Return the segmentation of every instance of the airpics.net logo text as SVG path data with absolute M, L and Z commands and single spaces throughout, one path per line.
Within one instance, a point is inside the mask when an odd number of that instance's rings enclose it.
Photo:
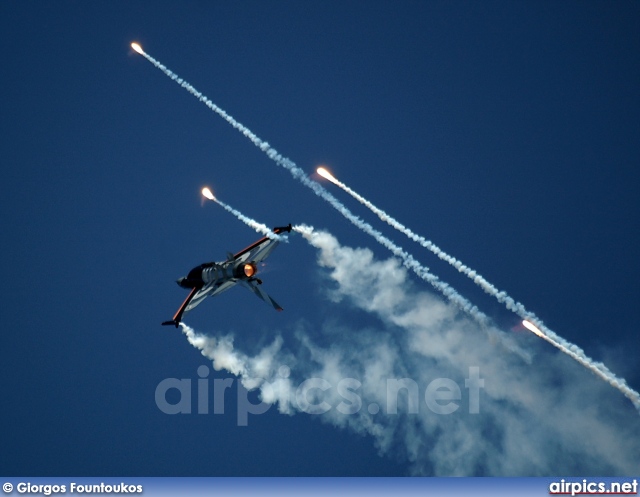
M 612 481 L 608 482 L 600 481 L 591 481 L 584 479 L 577 481 L 568 481 L 562 479 L 558 482 L 552 482 L 549 486 L 549 495 L 569 495 L 573 496 L 578 495 L 638 495 L 638 484 L 636 479 L 629 481 Z
M 470 414 L 480 413 L 480 399 L 485 380 L 480 377 L 480 368 L 469 366 L 469 373 L 462 387 L 450 378 L 437 378 L 422 387 L 412 378 L 390 378 L 380 381 L 378 400 L 365 405 L 362 394 L 362 382 L 354 378 L 344 378 L 332 381 L 318 377 L 306 379 L 296 386 L 289 385 L 286 395 L 288 404 L 295 410 L 309 414 L 324 414 L 333 410 L 345 415 L 358 414 L 364 407 L 372 416 L 380 413 L 388 415 L 415 414 L 425 410 L 438 415 L 449 415 L 459 411 L 464 404 Z M 237 426 L 247 426 L 249 415 L 259 415 L 268 411 L 273 404 L 259 399 L 257 403 L 251 402 L 249 392 L 242 382 L 234 378 L 208 378 L 210 369 L 202 364 L 197 370 L 198 380 L 167 378 L 159 382 L 155 390 L 155 401 L 159 410 L 166 414 L 209 414 L 211 404 L 214 414 L 225 414 L 225 394 L 235 386 L 237 393 Z M 250 384 L 260 385 L 261 393 L 277 390 L 282 391 L 282 387 L 278 385 L 278 380 L 290 378 L 290 369 L 282 365 L 278 371 L 278 378 L 271 383 L 258 378 L 250 380 Z M 268 395 L 270 399 L 276 396 Z

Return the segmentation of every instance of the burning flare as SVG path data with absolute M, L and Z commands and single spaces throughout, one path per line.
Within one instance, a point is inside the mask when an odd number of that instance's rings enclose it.
M 334 176 L 329 173 L 327 169 L 323 167 L 318 167 L 316 172 L 321 176 L 335 184 L 337 184 L 337 180 Z
M 131 48 L 135 51 L 140 54 L 143 54 L 143 51 L 141 47 L 138 43 L 134 42 L 131 43 Z
M 202 195 L 208 199 L 214 201 L 216 200 L 213 194 L 209 188 L 208 187 L 204 187 L 202 190 Z
M 524 327 L 531 331 L 538 336 L 542 338 L 543 334 L 539 328 L 529 321 L 527 320 L 523 320 L 522 323 Z

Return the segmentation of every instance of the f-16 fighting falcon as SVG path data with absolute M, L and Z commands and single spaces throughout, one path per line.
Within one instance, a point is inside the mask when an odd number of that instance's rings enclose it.
M 267 237 L 264 237 L 236 254 L 229 253 L 226 261 L 218 263 L 212 262 L 202 264 L 192 269 L 187 276 L 176 280 L 179 286 L 191 290 L 186 299 L 175 314 L 172 320 L 163 322 L 162 325 L 173 325 L 177 328 L 184 314 L 197 306 L 208 296 L 214 297 L 234 286 L 238 283 L 252 291 L 257 296 L 281 312 L 282 307 L 278 304 L 260 287 L 262 281 L 254 275 L 258 273 L 257 265 L 268 257 L 278 244 L 278 240 Z M 284 227 L 274 227 L 273 232 L 278 235 L 285 232 L 290 232 L 292 228 L 291 224 Z

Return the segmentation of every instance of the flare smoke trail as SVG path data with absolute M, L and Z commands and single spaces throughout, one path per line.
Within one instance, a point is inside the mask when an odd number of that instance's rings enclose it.
M 372 211 L 382 220 L 411 239 L 429 250 L 464 274 L 472 280 L 488 294 L 494 297 L 508 309 L 514 312 L 527 322 L 534 325 L 535 330 L 525 324 L 525 327 L 557 348 L 581 364 L 629 398 L 640 412 L 640 394 L 628 386 L 625 379 L 619 378 L 602 363 L 589 358 L 581 348 L 559 336 L 545 325 L 535 314 L 527 310 L 524 305 L 511 297 L 504 291 L 499 290 L 482 276 L 475 271 L 441 249 L 432 242 L 417 234 L 329 173 L 326 169 L 321 167 L 317 169 L 318 174 L 336 185 Z
M 525 319 L 522 324 L 529 330 L 581 364 L 603 380 L 611 385 L 632 401 L 633 405 L 640 411 L 640 394 L 628 386 L 625 379 L 616 377 L 603 363 L 595 362 L 585 354 L 582 349 L 560 338 L 564 343 L 568 343 L 573 346 L 569 348 L 559 341 L 553 339 L 548 333 L 554 333 L 543 325 L 546 332 L 544 332 L 537 326 Z
M 305 172 L 289 159 L 284 157 L 276 150 L 235 119 L 187 82 L 144 51 L 137 45 L 134 49 L 160 70 L 225 120 L 249 139 L 272 160 L 289 171 L 293 177 L 309 188 L 317 195 L 325 200 L 353 224 L 403 260 L 403 264 L 421 278 L 429 283 L 462 310 L 470 315 L 486 329 L 489 325 L 489 318 L 449 285 L 441 281 L 404 250 L 351 212 L 342 203 L 319 184 L 308 177 Z M 496 290 L 495 297 L 504 299 L 502 302 L 513 307 L 525 319 L 533 320 L 540 325 L 549 338 L 561 346 L 560 350 L 572 351 L 576 357 L 581 357 L 588 368 L 620 391 L 631 400 L 636 408 L 640 411 L 640 394 L 628 386 L 625 380 L 617 377 L 603 364 L 590 359 L 581 348 L 565 340 L 549 329 L 533 314 L 517 306 L 515 301 L 504 292 L 500 292 Z
M 215 202 L 254 230 L 272 239 L 280 241 L 287 241 L 287 238 L 279 235 L 275 233 L 265 225 L 247 216 L 225 203 L 221 201 L 213 195 L 210 189 L 205 187 L 202 191 L 204 197 Z
M 254 220 L 242 214 L 238 211 L 227 204 L 216 198 L 212 200 L 250 227 L 269 238 L 280 241 L 286 241 L 286 237 L 281 236 L 275 233 L 265 225 Z
M 371 236 L 395 255 L 403 260 L 403 264 L 421 278 L 429 283 L 462 310 L 470 315 L 486 329 L 490 326 L 490 319 L 470 302 L 449 285 L 441 281 L 403 249 L 384 236 L 378 231 L 355 215 L 320 184 L 310 179 L 302 169 L 289 159 L 284 157 L 267 142 L 262 140 L 249 129 L 231 116 L 190 84 L 145 52 L 139 47 L 134 49 L 143 56 L 156 67 L 213 111 L 219 115 L 246 137 L 272 160 L 289 171 L 293 177 L 309 188 L 317 195 L 326 201 L 354 225 Z

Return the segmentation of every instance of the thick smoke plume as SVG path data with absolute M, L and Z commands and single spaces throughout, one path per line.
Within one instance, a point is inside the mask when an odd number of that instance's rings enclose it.
M 301 325 L 295 343 L 284 344 L 280 337 L 253 357 L 236 350 L 231 337 L 212 338 L 182 326 L 190 342 L 212 361 L 216 369 L 225 369 L 240 377 L 247 388 L 260 389 L 262 401 L 276 404 L 282 413 L 311 412 L 307 400 L 315 407 L 324 401 L 332 408 L 317 415 L 324 422 L 371 437 L 380 453 L 407 461 L 414 475 L 469 475 L 636 474 L 640 468 L 640 431 L 634 411 L 621 409 L 615 393 L 562 354 L 539 354 L 531 365 L 478 331 L 478 324 L 433 294 L 417 290 L 396 258 L 377 261 L 369 249 L 344 247 L 331 234 L 305 227 L 305 239 L 318 250 L 318 262 L 326 279 L 330 299 L 341 313 L 354 308 L 376 315 L 379 325 L 371 329 L 354 329 L 336 319 L 315 330 Z M 458 384 L 461 392 L 456 411 L 446 414 L 436 412 L 426 403 L 428 385 L 442 379 Z M 482 382 L 477 413 L 472 408 L 471 389 L 466 386 L 476 367 Z M 324 391 L 316 387 L 312 394 L 300 399 L 300 387 L 311 378 L 331 386 Z M 390 385 L 418 385 L 416 399 L 407 388 L 395 396 L 388 395 Z M 321 333 L 330 339 L 331 346 L 321 346 L 313 339 Z M 519 338 L 534 348 L 537 344 L 523 335 Z M 348 390 L 339 391 L 345 381 L 350 382 Z

